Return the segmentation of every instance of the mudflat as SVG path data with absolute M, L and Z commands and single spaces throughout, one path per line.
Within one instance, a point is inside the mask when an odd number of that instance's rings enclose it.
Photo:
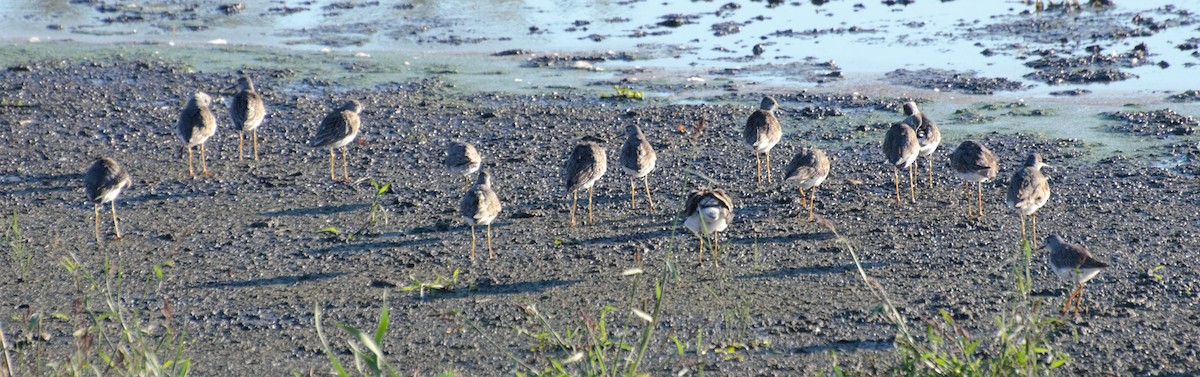
M 962 139 L 947 136 L 933 157 L 932 183 L 919 159 L 915 203 L 895 204 L 891 167 L 883 163 L 881 118 L 899 122 L 901 98 L 874 98 L 847 94 L 822 96 L 821 106 L 841 112 L 834 120 L 812 117 L 810 93 L 775 93 L 785 137 L 771 153 L 776 184 L 755 185 L 753 156 L 740 140 L 741 127 L 762 94 L 724 95 L 707 106 L 597 98 L 586 94 L 517 95 L 455 92 L 436 80 L 387 84 L 368 89 L 302 85 L 286 70 L 249 70 L 270 110 L 259 132 L 260 160 L 239 160 L 225 102 L 234 74 L 194 73 L 169 63 L 147 60 L 103 59 L 34 63 L 1 73 L 5 101 L 0 114 L 0 197 L 6 217 L 16 215 L 30 259 L 3 257 L 0 310 L 10 340 L 30 335 L 20 320 L 39 313 L 45 319 L 36 338 L 53 359 L 65 359 L 75 347 L 74 328 L 85 283 L 61 265 L 72 254 L 97 274 L 106 260 L 127 276 L 122 305 L 139 311 L 151 333 L 168 325 L 184 332 L 195 375 L 324 374 L 330 367 L 315 330 L 314 307 L 321 307 L 334 350 L 348 363 L 347 335 L 330 324 L 332 320 L 371 330 L 385 301 L 392 312 L 383 350 L 398 370 L 424 375 L 451 369 L 463 375 L 507 374 L 571 357 L 544 337 L 595 324 L 606 306 L 608 336 L 634 343 L 646 324 L 631 309 L 652 312 L 655 280 L 661 283 L 664 299 L 642 369 L 657 376 L 698 369 L 721 375 L 812 375 L 839 366 L 875 373 L 891 364 L 895 328 L 877 312 L 879 304 L 859 276 L 846 247 L 855 248 L 867 273 L 884 288 L 914 329 L 939 321 L 944 310 L 967 332 L 986 339 L 1014 293 L 1012 266 L 1020 250 L 1019 219 L 1002 201 L 1008 180 L 1028 153 L 1040 152 L 1048 163 L 1052 197 L 1038 213 L 1039 239 L 1054 233 L 1085 246 L 1111 266 L 1089 283 L 1081 317 L 1066 316 L 1051 342 L 1072 357 L 1063 374 L 1169 375 L 1195 373 L 1200 366 L 1196 254 L 1200 216 L 1197 151 L 1179 152 L 1180 164 L 1168 166 L 1123 155 L 1092 159 L 1084 143 L 1022 134 L 964 133 L 990 147 L 1000 159 L 999 178 L 983 185 L 985 221 L 967 220 L 963 185 L 948 168 L 948 155 Z M 493 228 L 497 259 L 469 260 L 470 232 L 457 210 L 463 182 L 442 167 L 445 145 L 453 139 L 476 144 L 504 207 Z M 719 265 L 698 262 L 696 238 L 680 225 L 684 195 L 696 187 L 723 188 L 734 198 L 735 221 L 721 237 Z M 573 144 L 595 140 L 607 150 L 611 168 L 595 189 L 595 225 L 568 226 L 569 207 L 560 173 Z M 323 115 L 350 98 L 363 102 L 363 133 L 349 148 L 350 182 L 330 181 L 327 150 L 305 146 Z M 219 130 L 207 143 L 209 176 L 191 177 L 173 127 L 184 102 L 197 90 L 213 95 Z M 104 156 L 118 160 L 134 180 L 116 203 L 124 238 L 115 240 L 107 207 L 101 213 L 102 242 L 93 239 L 92 209 L 82 191 L 82 175 L 93 159 Z M 640 124 L 660 157 L 649 179 L 657 210 L 649 210 L 641 193 L 631 209 L 628 178 L 614 164 L 628 124 Z M 817 222 L 807 222 L 796 188 L 778 183 L 788 160 L 802 145 L 826 149 L 833 171 L 816 195 Z M 1034 250 L 1033 295 L 1052 318 L 1071 287 L 1055 278 L 1045 263 L 1046 250 Z M 450 289 L 404 290 L 418 282 L 449 281 Z M 142 288 L 157 266 L 165 271 L 162 283 Z M 625 277 L 621 272 L 637 267 L 645 274 Z

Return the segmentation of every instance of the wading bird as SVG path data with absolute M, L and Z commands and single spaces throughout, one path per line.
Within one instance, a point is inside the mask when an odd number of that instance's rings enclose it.
M 1075 313 L 1077 317 L 1082 301 L 1084 284 L 1093 278 L 1103 269 L 1110 266 L 1106 263 L 1095 259 L 1087 249 L 1080 245 L 1067 244 L 1057 235 L 1051 235 L 1046 241 L 1045 246 L 1050 249 L 1049 262 L 1052 269 L 1059 278 L 1076 284 L 1076 288 L 1068 298 L 1062 310 L 1065 316 L 1073 299 L 1075 299 Z
M 188 101 L 181 113 L 176 125 L 176 135 L 184 142 L 188 157 L 189 174 L 194 177 L 193 158 L 192 148 L 197 145 L 200 149 L 202 168 L 202 174 L 208 175 L 205 153 L 205 142 L 216 132 L 216 123 L 215 118 L 209 108 L 212 98 L 204 92 L 196 92 Z
M 122 238 L 118 223 L 118 219 L 115 208 L 115 200 L 123 189 L 130 185 L 130 175 L 119 166 L 117 162 L 109 158 L 98 158 L 84 174 L 84 188 L 89 201 L 94 204 L 94 213 L 95 235 L 97 242 L 100 243 L 99 222 L 99 210 L 103 203 L 111 203 L 112 214 L 116 239 Z
M 780 140 L 782 135 L 781 124 L 772 112 L 777 106 L 777 101 L 772 97 L 768 96 L 761 99 L 760 108 L 752 113 L 747 120 L 743 132 L 743 139 L 745 143 L 753 152 L 756 158 L 756 168 L 758 185 L 762 183 L 762 155 L 766 155 L 767 178 L 769 183 L 773 183 L 770 165 L 770 151 Z
M 987 147 L 976 141 L 963 141 L 950 156 L 952 168 L 960 178 L 964 180 L 964 187 L 967 198 L 967 218 L 972 216 L 969 203 L 969 183 L 977 183 L 979 220 L 983 220 L 984 216 L 982 206 L 982 183 L 995 179 L 998 171 L 998 160 Z
M 827 177 L 830 171 L 830 161 L 825 152 L 821 149 L 806 147 L 795 154 L 787 167 L 784 179 L 785 182 L 794 182 L 798 185 L 801 196 L 802 204 L 805 200 L 805 190 L 811 189 L 807 205 L 809 212 L 809 221 L 814 220 L 813 210 L 817 188 Z
M 904 123 L 894 123 L 885 135 L 882 147 L 888 163 L 894 167 L 894 179 L 897 204 L 901 203 L 899 184 L 899 169 L 904 168 L 910 172 L 910 196 L 915 204 L 914 164 L 920 153 L 919 143 L 916 134 L 911 127 Z
M 628 125 L 626 129 L 627 138 L 622 146 L 619 160 L 623 171 L 628 174 L 630 180 L 631 198 L 631 208 L 636 208 L 635 199 L 636 194 L 635 179 L 639 178 L 643 180 L 646 193 L 646 197 L 651 209 L 655 210 L 653 201 L 648 183 L 648 175 L 656 166 L 657 154 L 638 125 Z
M 605 173 L 607 169 L 607 160 L 606 151 L 598 143 L 588 141 L 575 146 L 563 169 L 566 191 L 566 195 L 572 195 L 571 217 L 570 226 L 576 226 L 575 214 L 578 200 L 578 192 L 584 189 L 588 190 L 588 225 L 594 224 L 593 217 L 593 208 L 592 204 L 594 191 L 594 185 Z
M 469 189 L 470 187 L 469 175 L 474 173 L 479 170 L 482 160 L 480 155 L 475 147 L 469 143 L 458 141 L 451 141 L 447 147 L 447 155 L 444 161 L 444 164 L 448 172 L 452 175 L 459 175 L 463 177 L 464 181 L 464 190 Z
M 231 100 L 229 111 L 233 125 L 239 129 L 239 160 L 243 159 L 244 134 L 251 131 L 254 159 L 258 161 L 257 134 L 257 129 L 264 119 L 266 111 L 262 98 L 256 91 L 252 80 L 248 77 L 244 76 L 238 78 L 236 86 L 237 92 Z
M 485 171 L 480 171 L 474 186 L 466 194 L 460 203 L 460 212 L 464 219 L 471 227 L 472 240 L 471 259 L 475 259 L 476 237 L 475 229 L 476 225 L 485 225 L 489 255 L 489 260 L 495 258 L 492 246 L 491 224 L 501 210 L 502 207 L 497 195 L 491 187 L 491 176 Z
M 1037 230 L 1036 213 L 1047 201 L 1050 195 L 1050 190 L 1047 179 L 1041 172 L 1041 168 L 1049 165 L 1043 163 L 1040 154 L 1034 153 L 1027 158 L 1023 167 L 1015 172 L 1009 184 L 1006 203 L 1011 208 L 1016 209 L 1020 216 L 1021 222 L 1021 235 L 1023 240 L 1031 242 L 1031 247 L 1036 247 Z M 1030 216 L 1032 220 L 1032 232 L 1033 238 L 1027 238 L 1025 216 Z
M 343 106 L 325 116 L 321 122 L 314 137 L 307 143 L 312 147 L 319 148 L 326 147 L 330 148 L 331 160 L 330 164 L 332 180 L 336 181 L 335 164 L 336 155 L 334 151 L 340 147 L 342 151 L 344 180 L 349 181 L 347 165 L 348 154 L 346 145 L 355 139 L 360 129 L 360 119 L 359 114 L 363 108 L 358 100 L 349 100 Z
M 702 189 L 689 193 L 683 214 L 685 217 L 684 226 L 693 232 L 699 239 L 698 256 L 702 265 L 704 252 L 704 238 L 711 235 L 714 266 L 719 264 L 718 259 L 719 254 L 718 232 L 724 231 L 733 220 L 734 215 L 732 211 L 733 206 L 731 198 L 721 189 Z
M 902 122 L 910 126 L 916 134 L 920 147 L 920 156 L 927 158 L 928 185 L 931 189 L 933 184 L 932 175 L 932 155 L 940 144 L 941 140 L 940 130 L 934 121 L 920 111 L 915 102 L 910 101 L 903 104 L 903 113 L 907 116 Z

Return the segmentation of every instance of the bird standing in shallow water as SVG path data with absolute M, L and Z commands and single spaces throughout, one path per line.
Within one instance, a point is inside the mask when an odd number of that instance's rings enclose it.
M 1021 239 L 1032 243 L 1030 247 L 1036 247 L 1037 230 L 1036 213 L 1047 201 L 1050 195 L 1050 190 L 1047 179 L 1041 172 L 1041 168 L 1049 165 L 1043 163 L 1040 154 L 1034 153 L 1028 157 L 1023 167 L 1015 172 L 1009 184 L 1006 203 L 1009 207 L 1017 210 L 1021 220 Z M 1025 216 L 1032 216 L 1033 238 L 1026 238 Z
M 902 122 L 893 124 L 886 134 L 882 146 L 888 163 L 894 167 L 894 179 L 897 204 L 901 204 L 901 199 L 899 187 L 899 176 L 898 171 L 902 167 L 910 171 L 910 193 L 911 199 L 915 204 L 915 190 L 913 164 L 919 156 L 920 151 L 919 142 L 913 129 L 906 124 Z
M 648 183 L 648 174 L 655 169 L 657 157 L 656 153 L 639 126 L 630 124 L 626 129 L 627 138 L 622 146 L 620 154 L 620 163 L 623 171 L 629 175 L 631 191 L 631 208 L 636 208 L 635 200 L 636 190 L 634 179 L 639 178 L 643 179 L 646 193 L 646 197 L 651 209 L 655 210 L 654 205 Z
M 977 183 L 979 219 L 983 220 L 984 216 L 982 206 L 982 183 L 995 179 L 998 171 L 998 160 L 987 147 L 976 141 L 963 141 L 950 156 L 952 168 L 959 177 L 963 179 L 967 197 L 967 217 L 971 217 L 969 201 L 969 183 L 973 182 Z
M 239 129 L 239 160 L 243 159 L 244 134 L 251 131 L 254 159 L 258 161 L 257 134 L 257 129 L 264 119 L 266 111 L 261 97 L 256 91 L 252 80 L 247 76 L 238 77 L 236 87 L 238 91 L 232 99 L 229 111 L 233 125 Z
M 721 189 L 702 189 L 689 193 L 683 214 L 685 217 L 684 226 L 693 232 L 699 239 L 699 260 L 702 265 L 704 252 L 704 237 L 711 235 L 714 265 L 719 265 L 718 259 L 719 247 L 717 233 L 725 230 L 733 220 L 732 199 Z
M 777 102 L 773 97 L 767 96 L 761 100 L 759 109 L 753 112 L 747 119 L 743 132 L 744 143 L 755 153 L 758 184 L 762 182 L 762 155 L 766 155 L 767 178 L 769 183 L 773 183 L 770 166 L 770 151 L 780 140 L 782 135 L 781 124 L 772 112 L 777 106 Z
M 920 156 L 927 158 L 927 168 L 929 181 L 928 185 L 931 189 L 933 184 L 932 175 L 932 155 L 940 144 L 941 138 L 940 130 L 934 121 L 920 111 L 915 102 L 910 101 L 903 104 L 903 113 L 907 116 L 902 122 L 910 126 L 916 134 L 920 147 Z
M 176 125 L 176 135 L 184 142 L 188 155 L 189 174 L 194 177 L 193 158 L 192 147 L 199 145 L 200 149 L 202 168 L 202 174 L 208 175 L 205 153 L 205 142 L 216 132 L 216 123 L 215 118 L 209 108 L 212 98 L 204 92 L 196 92 L 189 100 L 182 111 Z
M 99 208 L 106 202 L 111 204 L 114 227 L 117 240 L 122 238 L 119 228 L 117 215 L 115 209 L 115 200 L 123 189 L 130 185 L 130 177 L 126 171 L 119 166 L 117 162 L 109 158 L 98 158 L 84 174 L 84 188 L 89 201 L 94 204 L 95 237 L 98 243 L 100 242 L 99 225 Z
M 336 155 L 334 150 L 338 148 L 342 149 L 344 180 L 349 181 L 348 173 L 347 150 L 346 145 L 355 139 L 360 129 L 360 119 L 359 114 L 363 108 L 358 100 L 349 100 L 343 106 L 325 116 L 319 126 L 316 135 L 309 141 L 309 145 L 316 148 L 329 147 L 331 156 L 331 179 L 336 181 L 335 164 Z
M 809 220 L 814 219 L 813 210 L 815 202 L 816 189 L 827 177 L 830 171 L 830 161 L 825 152 L 821 149 L 805 147 L 794 156 L 787 167 L 784 179 L 785 182 L 795 182 L 799 187 L 803 204 L 805 200 L 805 189 L 811 189 L 807 206 L 809 210 Z
M 1084 246 L 1067 244 L 1058 235 L 1051 235 L 1046 241 L 1045 246 L 1050 249 L 1049 262 L 1053 271 L 1061 279 L 1076 283 L 1077 287 L 1068 298 L 1062 310 L 1065 316 L 1073 299 L 1075 299 L 1075 313 L 1077 317 L 1082 301 L 1084 284 L 1095 276 L 1103 269 L 1110 265 L 1094 258 Z
M 570 225 L 576 226 L 575 214 L 578 198 L 578 190 L 588 189 L 588 225 L 594 224 L 592 212 L 593 208 L 592 203 L 593 199 L 594 185 L 605 173 L 607 169 L 607 158 L 605 149 L 595 142 L 584 142 L 574 147 L 572 153 L 565 164 L 563 172 L 565 181 L 566 194 L 573 196 Z
M 469 189 L 470 187 L 469 175 L 474 173 L 479 170 L 482 160 L 480 154 L 472 144 L 459 141 L 453 141 L 447 145 L 447 154 L 444 163 L 449 173 L 453 175 L 461 175 L 464 180 L 464 190 Z
M 475 225 L 486 225 L 487 243 L 489 254 L 489 260 L 494 258 L 494 253 L 492 247 L 490 225 L 500 212 L 502 207 L 497 195 L 492 189 L 490 175 L 485 171 L 480 171 L 474 186 L 468 191 L 460 203 L 460 213 L 471 227 L 472 236 L 471 259 L 475 259 L 476 236 L 475 231 Z

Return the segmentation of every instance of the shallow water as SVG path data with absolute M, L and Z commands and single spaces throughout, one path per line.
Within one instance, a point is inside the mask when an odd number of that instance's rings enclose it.
M 434 77 L 454 84 L 457 90 L 529 93 L 582 90 L 608 94 L 608 82 L 620 82 L 672 102 L 705 102 L 726 91 L 786 93 L 804 89 L 881 96 L 933 98 L 926 111 L 943 120 L 957 109 L 989 102 L 1026 101 L 1033 108 L 1051 109 L 1053 117 L 998 117 L 993 121 L 969 125 L 943 121 L 950 135 L 998 131 L 1032 132 L 1055 138 L 1080 138 L 1094 145 L 1101 155 L 1150 149 L 1159 141 L 1112 133 L 1097 114 L 1131 105 L 1149 110 L 1169 107 L 1185 115 L 1200 115 L 1200 106 L 1164 102 L 1166 95 L 1193 88 L 1198 58 L 1176 47 L 1196 33 L 1182 10 L 1200 12 L 1200 5 L 1189 3 L 1164 11 L 1167 1 L 1122 2 L 1110 9 L 1065 13 L 1059 10 L 1025 16 L 1033 5 L 1009 1 L 919 1 L 909 5 L 888 5 L 878 2 L 791 2 L 770 9 L 766 2 L 542 1 L 419 1 L 400 3 L 361 1 L 246 1 L 244 10 L 229 15 L 216 3 L 187 6 L 154 3 L 93 6 L 65 1 L 17 0 L 0 3 L 0 35 L 4 35 L 0 63 L 11 65 L 30 59 L 110 55 L 180 61 L 200 71 L 229 71 L 231 67 L 284 68 L 349 87 Z M 1055 49 L 1076 54 L 1083 46 L 1100 45 L 1106 53 L 1127 51 L 1140 42 L 1148 45 L 1149 60 L 1169 62 L 1167 69 L 1151 64 L 1123 69 L 1138 78 L 1106 84 L 1048 85 L 1021 77 L 1033 70 L 1024 65 L 1033 49 Z M 1171 26 L 1146 37 L 1098 39 L 1081 35 L 1065 35 L 1066 43 L 1044 43 L 1045 35 L 981 32 L 986 26 L 1033 18 L 1063 19 L 1066 24 L 1130 26 L 1133 14 L 1166 22 Z M 889 82 L 883 74 L 897 69 L 920 70 L 928 67 L 1015 80 L 1027 89 L 980 96 L 905 86 Z M 580 57 L 598 56 L 610 58 L 592 63 L 593 69 L 529 68 L 528 59 L 553 54 Z M 814 64 L 832 62 L 847 78 L 818 83 L 791 63 Z M 1081 97 L 1052 97 L 1050 92 L 1079 88 L 1093 92 Z M 673 13 L 683 22 L 677 27 L 659 25 Z M 523 49 L 524 55 L 492 56 L 499 51 Z M 760 42 L 766 51 L 756 59 L 750 52 Z M 633 56 L 631 60 L 611 59 L 620 52 Z M 999 52 L 991 57 L 980 53 L 986 48 Z

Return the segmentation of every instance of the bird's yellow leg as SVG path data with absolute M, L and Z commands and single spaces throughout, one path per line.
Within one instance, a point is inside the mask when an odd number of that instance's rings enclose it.
M 115 200 L 110 202 L 111 206 L 114 227 L 116 235 L 116 239 L 122 239 L 121 233 L 119 227 L 118 219 L 115 208 Z
M 648 175 L 647 175 L 643 177 L 644 184 L 646 192 L 646 197 L 649 204 L 652 210 L 652 211 L 656 211 L 656 209 L 653 202 L 648 183 Z

